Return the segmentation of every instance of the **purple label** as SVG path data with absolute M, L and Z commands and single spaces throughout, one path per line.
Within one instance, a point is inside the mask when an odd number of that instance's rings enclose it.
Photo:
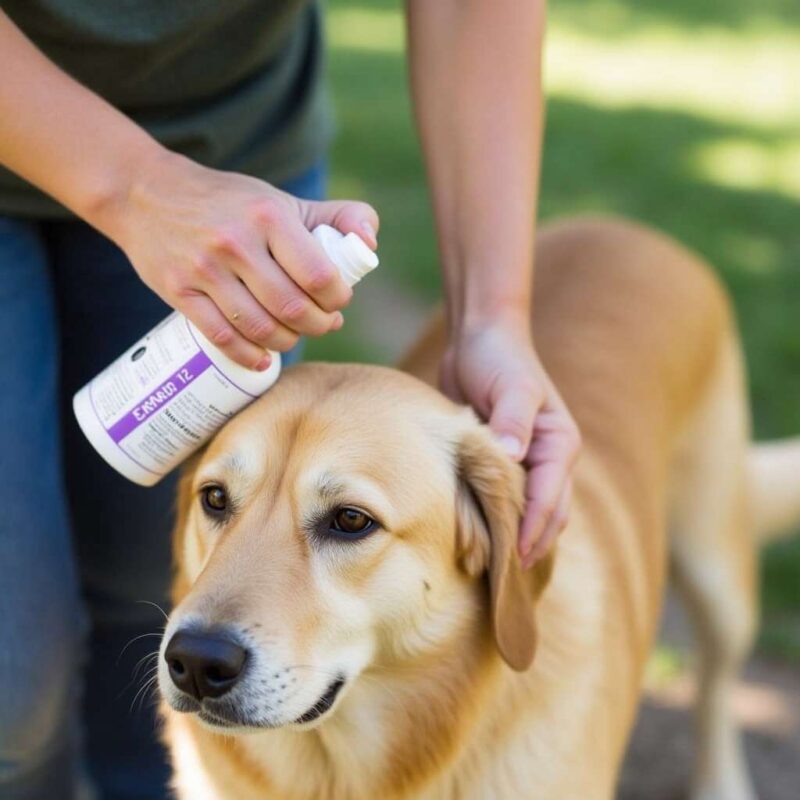
M 107 430 L 114 443 L 118 443 L 173 399 L 199 376 L 213 364 L 204 352 L 199 351 L 172 375 L 164 381 L 152 392 L 142 399 L 123 417 Z

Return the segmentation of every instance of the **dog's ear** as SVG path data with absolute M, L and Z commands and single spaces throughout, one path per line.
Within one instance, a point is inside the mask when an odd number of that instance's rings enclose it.
M 457 555 L 464 570 L 473 577 L 488 571 L 492 629 L 498 650 L 509 666 L 516 670 L 526 670 L 532 662 L 536 646 L 535 603 L 548 580 L 552 569 L 552 555 L 543 559 L 527 574 L 523 573 L 517 553 L 517 539 L 524 506 L 523 469 L 511 461 L 494 440 L 487 428 L 475 426 L 463 434 L 458 447 L 458 485 L 456 503 L 457 529 Z

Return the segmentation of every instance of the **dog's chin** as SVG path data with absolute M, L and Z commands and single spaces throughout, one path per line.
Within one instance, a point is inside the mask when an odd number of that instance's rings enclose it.
M 170 692 L 166 697 L 168 705 L 175 711 L 180 713 L 193 714 L 206 729 L 229 735 L 238 735 L 285 727 L 297 730 L 309 730 L 317 727 L 331 716 L 342 695 L 347 682 L 343 677 L 338 677 L 312 705 L 298 717 L 288 720 L 279 720 L 267 718 L 256 718 L 240 712 L 234 707 L 223 705 L 211 707 L 185 695 L 176 695 Z

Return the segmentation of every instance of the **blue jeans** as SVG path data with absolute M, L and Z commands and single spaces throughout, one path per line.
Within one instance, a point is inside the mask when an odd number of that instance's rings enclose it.
M 153 689 L 143 689 L 152 671 L 164 619 L 157 606 L 167 608 L 174 474 L 148 490 L 130 483 L 107 466 L 82 437 L 71 411 L 72 394 L 169 312 L 168 307 L 141 283 L 121 250 L 80 221 L 33 221 L 0 216 L 0 593 L 0 799 L 5 800 L 65 800 L 96 796 L 105 800 L 158 800 L 167 796 L 168 767 L 158 739 Z M 298 196 L 316 200 L 324 194 L 325 170 L 320 166 L 282 187 Z

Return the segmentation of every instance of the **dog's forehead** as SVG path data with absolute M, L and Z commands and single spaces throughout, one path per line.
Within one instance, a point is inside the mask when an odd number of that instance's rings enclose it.
M 290 456 L 318 462 L 335 460 L 342 468 L 378 461 L 382 463 L 393 462 L 399 467 L 409 460 L 420 457 L 420 450 L 438 444 L 445 453 L 448 448 L 448 422 L 459 416 L 457 407 L 437 392 L 416 379 L 392 369 L 360 365 L 307 364 L 287 370 L 276 386 L 225 426 L 209 447 L 203 460 L 204 464 L 226 462 L 227 468 L 245 474 L 260 470 L 265 463 L 284 464 Z

